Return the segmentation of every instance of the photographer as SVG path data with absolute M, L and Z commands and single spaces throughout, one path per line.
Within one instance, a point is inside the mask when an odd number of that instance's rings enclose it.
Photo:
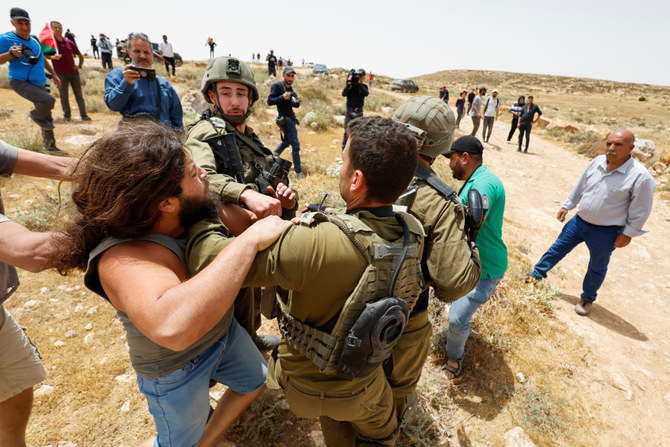
M 361 82 L 366 79 L 365 78 L 366 71 L 362 69 L 351 69 L 347 78 L 347 82 L 342 92 L 342 96 L 347 97 L 346 105 L 346 109 L 344 125 L 345 130 L 342 145 L 343 150 L 347 141 L 347 135 L 346 130 L 349 121 L 355 118 L 362 117 L 363 115 L 364 98 L 369 95 L 369 90 L 367 85 Z
M 292 66 L 283 67 L 282 80 L 273 84 L 267 101 L 268 105 L 276 105 L 278 113 L 277 123 L 282 131 L 282 141 L 274 151 L 275 156 L 279 156 L 289 145 L 292 146 L 292 153 L 294 169 L 298 178 L 304 178 L 301 168 L 300 155 L 300 145 L 296 126 L 298 122 L 293 109 L 300 107 L 300 101 L 292 87 L 295 77 L 295 71 Z
M 51 112 L 56 100 L 47 92 L 45 69 L 52 75 L 55 86 L 60 89 L 61 82 L 50 63 L 46 61 L 37 37 L 31 34 L 31 23 L 29 15 L 26 11 L 20 8 L 11 8 L 10 13 L 11 22 L 15 29 L 0 36 L 0 65 L 9 62 L 9 85 L 17 93 L 34 104 L 34 108 L 30 113 L 30 120 L 41 128 L 45 148 L 49 153 L 61 155 L 65 153 L 56 147 L 53 120 Z
M 183 132 L 183 113 L 179 97 L 169 81 L 157 75 L 152 67 L 153 53 L 148 36 L 142 33 L 131 33 L 128 38 L 128 54 L 132 60 L 131 64 L 110 71 L 105 78 L 105 91 L 104 100 L 110 110 L 120 112 L 124 120 L 135 119 L 152 119 L 158 121 L 167 126 L 171 126 Z

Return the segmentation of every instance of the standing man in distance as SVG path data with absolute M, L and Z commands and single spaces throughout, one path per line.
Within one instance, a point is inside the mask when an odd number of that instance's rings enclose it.
M 481 87 L 479 90 L 479 94 L 474 100 L 470 114 L 473 124 L 473 129 L 470 136 L 475 136 L 478 129 L 481 121 L 483 117 L 483 99 L 487 91 L 486 87 Z
M 97 45 L 97 39 L 93 36 L 95 35 L 91 35 L 90 43 L 91 45 L 92 52 L 94 59 L 98 59 L 100 56 L 100 54 Z
M 143 119 L 153 119 L 167 126 L 171 126 L 183 132 L 183 114 L 180 101 L 175 90 L 167 80 L 155 74 L 155 70 L 151 69 L 153 58 L 153 52 L 148 36 L 142 33 L 131 33 L 128 37 L 128 53 L 132 60 L 131 64 L 113 70 L 105 77 L 105 91 L 104 100 L 110 110 L 121 112 L 122 120 Z
M 526 136 L 526 142 L 524 152 L 528 151 L 529 144 L 532 127 L 539 119 L 542 114 L 542 112 L 538 106 L 534 102 L 534 96 L 529 95 L 525 104 L 520 111 L 517 128 L 519 129 L 518 146 L 518 152 L 521 152 L 524 133 Z M 535 114 L 537 114 L 537 118 L 535 118 Z
M 465 182 L 459 191 L 459 199 L 467 205 L 468 192 L 472 189 L 476 189 L 483 195 L 488 197 L 489 206 L 485 220 L 479 231 L 476 243 L 479 250 L 481 265 L 481 277 L 475 288 L 465 295 L 452 303 L 449 310 L 449 327 L 446 347 L 447 361 L 442 369 L 442 376 L 449 380 L 459 377 L 462 371 L 465 345 L 470 331 L 470 321 L 476 310 L 487 301 L 506 271 L 508 263 L 506 246 L 502 238 L 502 229 L 505 204 L 505 192 L 501 180 L 483 165 L 483 145 L 475 136 L 463 136 L 454 142 L 450 150 L 444 154 L 450 161 L 450 167 L 454 178 Z
M 365 80 L 365 70 L 361 69 L 351 69 L 348 75 L 345 87 L 342 91 L 342 96 L 346 97 L 346 109 L 344 123 L 344 127 L 345 129 L 343 138 L 342 147 L 344 149 L 347 139 L 346 129 L 350 120 L 363 116 L 363 110 L 365 98 L 369 95 L 369 90 L 367 85 L 361 82 Z
M 277 105 L 278 118 L 283 118 L 283 129 L 284 137 L 274 152 L 275 156 L 280 156 L 283 151 L 290 145 L 292 149 L 293 166 L 298 179 L 305 178 L 301 168 L 300 149 L 300 143 L 298 139 L 297 125 L 298 121 L 293 109 L 300 107 L 300 101 L 292 86 L 295 79 L 295 70 L 290 65 L 283 68 L 282 80 L 273 84 L 267 100 L 268 105 Z
M 495 120 L 497 120 L 499 112 L 500 101 L 498 97 L 498 90 L 493 88 L 492 96 L 487 99 L 484 105 L 484 122 L 482 134 L 482 140 L 488 143 L 490 138 Z M 488 128 L 488 134 L 486 133 Z
M 171 43 L 169 43 L 166 35 L 162 36 L 163 41 L 159 45 L 161 58 L 162 56 L 165 61 L 165 65 L 168 76 L 170 75 L 169 67 L 172 66 L 172 75 L 175 76 L 175 61 L 173 49 Z
M 258 99 L 258 92 L 253 72 L 247 64 L 237 58 L 227 57 L 217 57 L 209 62 L 203 76 L 201 90 L 203 97 L 214 107 L 202 115 L 198 121 L 189 126 L 185 147 L 197 165 L 207 171 L 210 190 L 227 202 L 242 205 L 255 214 L 258 219 L 271 215 L 283 216 L 288 219 L 294 217 L 297 207 L 297 199 L 287 200 L 286 195 L 278 196 L 275 192 L 261 191 L 256 181 L 263 171 L 268 172 L 277 161 L 277 157 L 265 146 L 246 121 L 251 112 L 251 108 Z M 257 333 L 261 323 L 260 311 L 261 289 L 241 289 L 235 301 L 235 319 L 249 334 L 260 351 L 270 350 L 280 342 L 277 336 Z M 207 141 L 227 133 L 234 134 L 244 177 L 244 183 L 237 183 L 232 166 L 227 166 Z M 281 180 L 288 187 L 289 181 L 287 176 Z M 234 234 L 236 229 L 228 227 Z
M 467 95 L 468 105 L 468 107 L 466 113 L 467 114 L 469 114 L 471 110 L 476 94 L 475 93 L 475 89 L 471 89 L 473 90 Z
M 103 69 L 111 70 L 113 69 L 112 58 L 113 46 L 111 42 L 104 33 L 101 33 L 97 45 L 100 51 L 101 60 Z
M 644 234 L 643 226 L 650 214 L 652 209 L 655 181 L 646 168 L 631 156 L 635 140 L 633 133 L 627 130 L 618 130 L 609 134 L 606 140 L 607 148 L 605 154 L 594 158 L 570 194 L 563 203 L 557 214 L 557 219 L 563 223 L 568 212 L 579 204 L 579 209 L 573 218 L 569 220 L 554 243 L 535 266 L 531 273 L 522 277 L 527 283 L 545 278 L 548 272 L 575 247 L 583 242 L 587 245 L 590 255 L 588 269 L 583 282 L 583 291 L 580 302 L 573 309 L 578 315 L 585 316 L 589 314 L 598 291 L 605 279 L 611 255 L 615 249 L 626 247 L 633 237 Z
M 60 99 L 65 121 L 71 121 L 71 111 L 69 103 L 69 95 L 68 86 L 71 85 L 78 107 L 82 121 L 90 121 L 91 119 L 86 113 L 86 105 L 83 97 L 82 86 L 79 70 L 83 67 L 84 57 L 80 52 L 76 44 L 62 35 L 62 23 L 53 20 L 50 24 L 58 47 L 59 57 L 52 55 L 53 66 L 61 81 L 61 86 L 59 87 Z M 78 55 L 78 65 L 75 65 L 73 54 Z
M 513 116 L 510 131 L 507 138 L 507 142 L 510 143 L 513 136 L 517 128 L 520 114 L 524 106 L 525 102 L 525 95 L 520 95 L 518 101 L 508 110 Z
M 271 49 L 269 54 L 266 56 L 266 60 L 268 63 L 268 75 L 271 76 L 275 76 L 276 78 L 276 72 L 277 58 L 274 54 L 274 51 Z
M 9 62 L 9 87 L 24 98 L 33 103 L 34 107 L 29 114 L 29 119 L 40 127 L 45 149 L 52 154 L 61 155 L 66 154 L 56 147 L 52 111 L 56 99 L 47 92 L 45 69 L 51 73 L 54 84 L 59 89 L 61 85 L 60 79 L 49 62 L 45 57 L 37 37 L 31 34 L 31 22 L 28 12 L 20 8 L 11 8 L 10 13 L 11 22 L 15 29 L 0 36 L 0 65 Z

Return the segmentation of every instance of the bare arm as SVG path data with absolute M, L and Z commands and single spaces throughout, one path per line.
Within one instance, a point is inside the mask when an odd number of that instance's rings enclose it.
M 18 157 L 14 169 L 14 173 L 39 177 L 44 177 L 59 180 L 68 180 L 72 177 L 79 159 L 65 157 L 60 157 L 34 152 L 19 148 Z
M 51 267 L 56 252 L 53 242 L 54 233 L 44 233 L 32 232 L 19 224 L 11 221 L 0 222 L 0 261 L 32 272 L 37 272 L 45 269 Z
M 60 88 L 61 84 L 60 78 L 58 76 L 48 59 L 44 58 L 44 66 L 47 71 L 52 75 L 52 78 L 56 87 L 56 88 Z
M 110 249 L 102 255 L 99 264 L 99 272 L 103 288 L 116 308 L 126 313 L 139 330 L 154 342 L 174 351 L 185 350 L 219 322 L 232 304 L 257 252 L 273 243 L 290 223 L 277 217 L 271 217 L 257 222 L 220 252 L 211 264 L 193 277 L 183 282 L 183 269 L 176 256 L 163 247 L 149 242 L 134 242 L 121 244 Z

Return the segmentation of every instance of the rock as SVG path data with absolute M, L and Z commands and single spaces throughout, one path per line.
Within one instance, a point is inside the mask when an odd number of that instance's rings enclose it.
M 652 173 L 656 175 L 661 175 L 665 173 L 668 167 L 665 163 L 658 161 L 652 165 Z
M 85 135 L 95 135 L 97 134 L 97 130 L 94 126 L 84 125 L 77 125 L 77 130 L 80 134 Z
M 549 125 L 546 126 L 547 130 L 560 130 L 571 133 L 577 132 L 580 130 L 579 127 L 559 119 L 553 119 Z
M 187 90 L 181 99 L 182 106 L 184 114 L 195 113 L 199 115 L 207 109 L 209 105 L 205 100 L 201 92 L 194 90 Z
M 54 391 L 54 387 L 49 385 L 42 385 L 34 391 L 33 396 L 37 398 L 40 397 L 49 395 Z
M 512 429 L 508 431 L 504 434 L 504 447 L 537 447 L 534 443 L 530 438 L 520 426 L 517 426 Z
M 88 344 L 89 343 L 93 340 L 94 336 L 91 332 L 84 337 L 84 343 Z
M 344 127 L 345 116 L 343 115 L 334 115 L 333 117 L 335 121 L 338 126 Z
M 636 138 L 635 142 L 635 146 L 632 152 L 633 157 L 643 162 L 647 161 L 654 156 L 656 149 L 654 142 L 651 140 Z
M 11 114 L 14 111 L 11 109 L 0 108 L 0 118 L 8 118 Z
M 210 398 L 217 402 L 220 400 L 223 395 L 225 391 L 225 390 L 220 389 L 222 390 L 214 390 L 209 393 Z
M 664 394 L 664 400 L 669 406 L 670 404 L 670 392 L 668 392 Z
M 666 165 L 670 165 L 670 149 L 666 149 L 661 153 L 659 161 L 662 163 L 663 163 Z
M 93 327 L 94 326 L 90 323 L 89 323 L 85 326 L 85 330 L 87 330 L 87 331 L 92 329 Z
M 50 289 L 46 287 L 42 287 L 40 290 L 41 295 L 42 294 L 46 294 L 49 290 Z
M 585 130 L 590 133 L 594 135 L 600 139 L 604 139 L 608 136 L 610 132 L 609 129 L 594 125 L 588 125 Z
M 627 377 L 622 374 L 618 373 L 612 373 L 610 377 L 612 382 L 612 384 L 615 388 L 619 389 L 624 392 L 625 399 L 629 401 L 633 399 L 633 391 L 630 382 Z
M 66 344 L 65 342 L 58 340 L 59 341 L 54 342 L 54 346 L 59 347 L 65 346 Z
M 38 300 L 32 300 L 25 302 L 23 306 L 28 309 L 33 308 L 40 305 L 42 302 Z
M 135 381 L 135 376 L 131 374 L 123 374 L 115 377 L 115 380 L 120 383 L 130 383 L 134 381 Z
M 92 314 L 96 313 L 98 311 L 98 307 L 96 306 L 95 306 L 91 308 L 87 311 L 87 314 L 91 315 Z
M 119 410 L 120 413 L 128 413 L 130 410 L 130 400 L 126 400 L 122 405 Z
M 535 125 L 536 127 L 541 128 L 545 128 L 550 125 L 552 121 L 550 119 L 543 117 L 545 116 L 540 116 L 538 120 Z
M 322 446 L 326 445 L 325 440 L 325 439 L 321 430 L 314 430 L 310 433 L 310 437 L 316 446 Z
M 523 384 L 526 380 L 526 378 L 523 373 L 520 372 L 516 374 L 516 377 L 519 382 Z
M 65 144 L 66 142 L 67 147 L 73 147 L 82 148 L 90 146 L 96 139 L 94 136 L 88 135 L 74 135 L 65 139 Z
M 77 332 L 73 330 L 70 330 L 66 332 L 65 337 L 68 338 L 72 338 L 76 336 L 77 334 Z

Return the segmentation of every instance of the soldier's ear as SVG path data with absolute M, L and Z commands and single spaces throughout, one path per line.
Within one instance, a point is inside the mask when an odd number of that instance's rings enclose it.
M 177 196 L 173 196 L 167 198 L 158 203 L 158 208 L 160 212 L 169 214 L 174 213 L 178 211 L 179 203 L 179 199 Z
M 361 170 L 354 170 L 354 171 L 351 177 L 350 190 L 352 192 L 357 192 L 362 191 L 363 188 L 366 187 L 366 181 L 364 175 Z

